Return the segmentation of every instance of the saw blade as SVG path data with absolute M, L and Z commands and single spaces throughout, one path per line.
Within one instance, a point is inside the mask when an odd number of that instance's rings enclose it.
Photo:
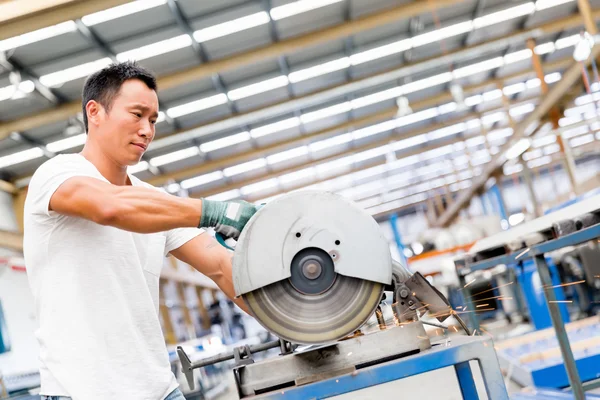
M 268 330 L 281 338 L 293 343 L 304 344 L 320 344 L 338 340 L 352 333 L 361 327 L 374 312 L 380 302 L 384 286 L 379 283 L 341 275 L 337 275 L 334 283 L 326 292 L 315 295 L 304 294 L 295 289 L 289 279 L 283 280 L 242 295 L 254 317 Z

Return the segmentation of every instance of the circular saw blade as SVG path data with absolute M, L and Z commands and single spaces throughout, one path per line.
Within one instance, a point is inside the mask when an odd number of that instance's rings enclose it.
M 331 288 L 325 292 L 317 295 L 308 295 L 295 290 L 289 279 L 277 282 L 245 294 L 243 297 L 253 315 L 265 328 L 283 339 L 300 344 L 320 344 L 338 340 L 352 333 L 363 325 L 373 313 L 380 302 L 383 291 L 383 285 L 375 282 L 344 276 L 338 274 Z

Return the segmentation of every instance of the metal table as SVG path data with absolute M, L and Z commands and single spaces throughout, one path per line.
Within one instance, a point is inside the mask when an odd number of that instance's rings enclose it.
M 585 400 L 585 391 L 600 387 L 600 381 L 590 382 L 585 385 L 581 382 L 563 320 L 557 303 L 545 254 L 565 247 L 577 245 L 600 238 L 600 224 L 598 224 L 556 239 L 534 245 L 527 249 L 473 263 L 465 263 L 459 274 L 459 280 L 464 283 L 464 276 L 474 271 L 487 269 L 500 264 L 510 264 L 526 258 L 533 258 L 541 280 L 544 290 L 546 301 L 564 362 L 570 384 L 575 400 Z M 477 327 L 477 317 L 470 318 Z M 467 299 L 467 306 L 472 309 L 472 305 Z

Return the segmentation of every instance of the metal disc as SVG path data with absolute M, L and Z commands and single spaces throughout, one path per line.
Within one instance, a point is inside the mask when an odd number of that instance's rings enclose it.
M 352 333 L 366 322 L 373 313 L 380 301 L 383 290 L 383 284 L 345 276 L 338 274 L 335 280 L 329 289 L 322 293 L 316 294 L 304 294 L 297 290 L 288 279 L 271 284 L 243 295 L 250 311 L 265 328 L 281 338 L 297 344 L 317 344 L 330 342 L 338 340 Z
M 293 259 L 291 265 L 291 273 L 290 282 L 293 287 L 301 293 L 309 295 L 318 295 L 328 290 L 334 284 L 336 277 L 333 260 L 329 254 L 323 250 L 318 248 L 306 248 L 297 253 Z

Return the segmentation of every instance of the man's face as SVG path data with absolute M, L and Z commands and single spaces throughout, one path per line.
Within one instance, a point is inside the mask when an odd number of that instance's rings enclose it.
M 109 111 L 102 109 L 99 113 L 98 132 L 101 136 L 99 142 L 105 153 L 119 165 L 124 166 L 134 165 L 138 163 L 155 135 L 155 124 L 158 117 L 158 98 L 156 92 L 148 87 L 141 80 L 134 79 L 123 82 L 119 92 L 115 97 Z

